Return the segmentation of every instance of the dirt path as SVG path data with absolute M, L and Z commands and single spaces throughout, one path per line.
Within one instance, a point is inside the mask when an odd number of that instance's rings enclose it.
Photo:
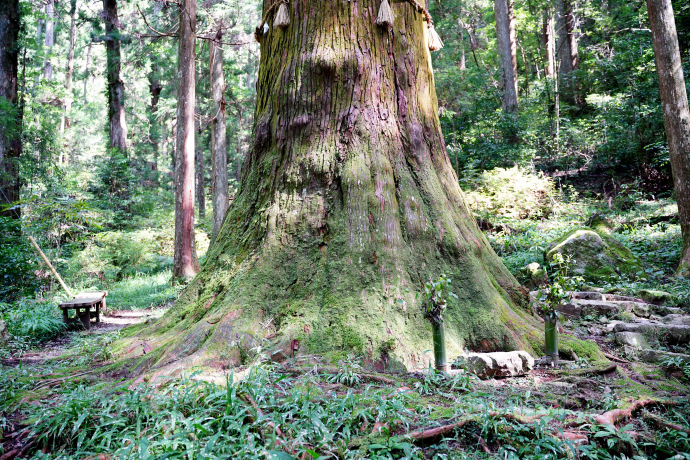
M 87 330 L 67 332 L 57 338 L 42 345 L 39 349 L 35 349 L 29 352 L 24 353 L 17 357 L 9 358 L 0 360 L 1 364 L 5 366 L 32 365 L 40 364 L 47 360 L 58 358 L 64 354 L 78 336 L 87 335 L 91 335 L 108 334 L 132 325 L 143 323 L 150 319 L 158 319 L 166 310 L 160 308 L 158 309 L 130 310 L 115 310 L 109 311 L 107 316 L 102 315 L 100 324 L 93 323 L 91 328 Z

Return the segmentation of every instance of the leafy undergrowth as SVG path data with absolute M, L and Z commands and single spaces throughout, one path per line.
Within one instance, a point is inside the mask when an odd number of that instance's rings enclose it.
M 198 375 L 136 384 L 100 372 L 100 363 L 107 359 L 107 345 L 114 333 L 89 333 L 76 336 L 60 356 L 24 366 L 6 366 L 0 369 L 0 425 L 3 454 L 11 458 L 75 459 L 88 458 L 248 458 L 301 459 L 332 458 L 418 459 L 475 458 L 517 459 L 576 458 L 690 458 L 688 434 L 690 404 L 682 383 L 660 392 L 651 386 L 630 385 L 631 368 L 623 366 L 607 374 L 583 376 L 539 368 L 527 377 L 483 382 L 464 374 L 451 375 L 430 371 L 396 375 L 370 374 L 351 357 L 336 368 L 319 365 L 316 357 L 305 357 L 279 365 L 262 360 L 228 375 L 226 386 L 201 381 Z M 618 422 L 618 427 L 596 424 L 594 416 L 644 397 L 676 403 L 651 405 Z M 654 368 L 661 380 L 676 381 L 661 368 Z
M 597 286 L 611 292 L 634 294 L 641 289 L 659 289 L 675 294 L 678 304 L 690 306 L 690 291 L 687 280 L 674 277 L 681 250 L 681 239 L 677 208 L 674 200 L 667 198 L 651 200 L 632 184 L 625 188 L 625 192 L 607 199 L 588 190 L 578 191 L 570 186 L 556 187 L 551 178 L 520 168 L 502 169 L 483 172 L 479 180 L 466 185 L 468 202 L 494 249 L 511 271 L 521 282 L 521 269 L 533 261 L 548 268 L 544 254 L 549 245 L 570 230 L 589 224 L 592 217 L 596 215 L 608 221 L 613 237 L 628 247 L 637 258 L 644 261 L 644 273 L 638 273 L 635 279 L 618 278 L 593 280 Z

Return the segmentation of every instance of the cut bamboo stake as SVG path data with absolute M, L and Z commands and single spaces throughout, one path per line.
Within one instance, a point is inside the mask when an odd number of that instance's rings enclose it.
M 59 282 L 62 287 L 67 293 L 70 297 L 74 297 L 72 292 L 65 284 L 63 280 L 57 272 L 43 252 L 39 247 L 33 237 L 29 236 L 28 238 L 43 260 L 48 266 Z

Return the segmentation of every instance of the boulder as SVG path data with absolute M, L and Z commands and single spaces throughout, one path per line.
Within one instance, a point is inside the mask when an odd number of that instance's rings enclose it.
M 595 279 L 625 276 L 631 278 L 635 278 L 638 272 L 642 271 L 640 264 L 628 248 L 612 237 L 602 232 L 600 233 L 590 228 L 581 228 L 573 230 L 550 244 L 545 253 L 545 259 L 550 263 L 554 263 L 556 254 L 564 255 L 570 273 L 574 275 L 581 275 L 589 279 Z
M 7 340 L 8 336 L 6 323 L 4 321 L 0 320 L 0 343 L 3 343 Z
M 540 264 L 536 262 L 531 262 L 533 263 L 528 264 L 520 270 L 521 274 L 525 279 L 525 284 L 529 289 L 537 288 L 548 283 L 548 276 L 545 270 L 541 268 Z
M 616 343 L 623 346 L 629 346 L 638 349 L 645 349 L 650 347 L 647 341 L 641 333 L 631 332 L 616 332 L 615 337 Z
M 524 351 L 512 351 L 510 352 L 474 353 L 469 354 L 464 365 L 465 369 L 483 379 L 501 377 L 514 377 L 528 374 L 534 368 L 534 360 L 530 354 Z

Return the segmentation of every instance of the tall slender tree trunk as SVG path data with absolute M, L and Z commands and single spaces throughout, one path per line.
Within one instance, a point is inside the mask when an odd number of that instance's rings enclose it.
M 554 77 L 556 65 L 556 48 L 555 25 L 555 20 L 553 12 L 549 7 L 544 14 L 542 36 L 543 43 L 545 51 L 545 73 L 546 77 Z
M 109 148 L 119 150 L 122 154 L 126 153 L 127 129 L 125 115 L 125 98 L 124 85 L 120 75 L 121 68 L 120 31 L 120 24 L 118 16 L 117 0 L 103 0 L 103 13 L 106 33 L 105 37 L 107 66 L 106 73 L 107 78 L 109 133 L 110 133 Z
M 47 19 L 45 25 L 46 27 L 45 34 L 44 53 L 45 51 L 44 72 L 44 78 L 47 80 L 52 80 L 53 74 L 52 53 L 52 49 L 54 45 L 54 27 L 55 23 L 54 19 L 55 15 L 54 4 L 54 0 L 47 0 L 45 10 Z
M 20 194 L 19 167 L 18 163 L 22 148 L 21 139 L 21 113 L 18 103 L 18 68 L 20 16 L 19 0 L 0 0 L 0 207 L 19 200 Z M 4 211 L 0 208 L 0 216 L 19 218 L 19 209 Z
M 499 59 L 501 71 L 502 105 L 505 112 L 510 113 L 515 113 L 518 108 L 517 60 L 516 52 L 517 48 L 515 32 L 515 18 L 513 12 L 512 0 L 494 0 L 494 9 L 496 20 L 496 30 Z
M 68 118 L 73 100 L 73 84 L 74 62 L 74 58 L 77 27 L 76 29 L 77 12 L 78 14 L 77 4 L 77 0 L 70 0 L 70 25 L 68 49 L 66 76 L 65 82 L 66 96 L 63 106 L 63 112 L 60 127 L 61 134 L 64 135 L 66 126 L 69 122 Z
M 90 71 L 91 58 L 92 46 L 93 42 L 89 41 L 87 48 L 87 52 L 85 62 L 84 72 L 83 93 L 83 99 L 84 105 L 88 104 L 88 98 L 87 89 L 88 89 L 91 70 Z
M 197 142 L 198 146 L 196 153 L 196 200 L 198 208 L 199 219 L 204 219 L 206 206 L 205 199 L 205 166 L 204 162 L 203 149 L 201 145 L 200 139 Z M 200 138 L 201 138 L 201 131 L 198 132 Z
M 654 52 L 664 119 L 665 132 L 668 141 L 670 161 L 673 173 L 675 194 L 678 206 L 683 244 L 678 271 L 679 275 L 690 278 L 690 114 L 677 33 L 671 0 L 647 0 L 649 18 L 653 41 Z
M 576 84 L 573 80 L 572 71 L 577 70 L 579 66 L 579 58 L 578 45 L 576 33 L 576 19 L 573 11 L 572 0 L 556 0 L 557 21 L 556 28 L 557 30 L 558 42 L 556 46 L 559 63 L 558 70 L 558 77 L 560 81 L 561 94 L 564 100 L 573 105 L 581 105 L 581 97 L 578 93 Z
M 154 163 L 154 170 L 158 170 L 158 156 L 160 147 L 161 133 L 161 125 L 157 116 L 160 94 L 162 91 L 162 85 L 160 79 L 160 67 L 153 56 L 154 62 L 152 68 L 148 75 L 149 87 L 151 98 L 149 124 L 149 137 L 152 147 Z
M 423 16 L 408 2 L 392 2 L 396 21 L 390 31 L 375 25 L 379 0 L 324 2 L 293 0 L 289 4 L 292 20 L 285 30 L 272 27 L 262 36 L 253 142 L 244 163 L 240 188 L 228 211 L 219 234 L 206 255 L 203 270 L 185 290 L 173 308 L 142 334 L 159 348 L 149 354 L 152 372 L 164 374 L 193 364 L 210 368 L 238 364 L 245 349 L 268 338 L 273 350 L 284 348 L 284 353 L 324 353 L 332 357 L 347 351 L 362 354 L 369 363 L 396 369 L 426 366 L 432 342 L 431 327 L 423 316 L 419 296 L 425 282 L 446 272 L 453 281 L 452 290 L 459 297 L 449 299 L 444 321 L 448 353 L 460 353 L 463 348 L 490 350 L 524 348 L 543 342 L 543 328 L 529 310 L 526 295 L 479 230 L 464 199 L 444 145 Z M 274 0 L 264 0 L 265 11 Z
M 467 69 L 466 68 L 466 56 L 464 38 L 463 31 L 461 30 L 459 31 L 460 45 L 460 56 L 458 64 L 458 69 L 462 71 Z
M 194 118 L 195 108 L 195 66 L 196 0 L 183 0 L 180 4 L 178 71 L 177 135 L 176 140 L 175 175 L 175 241 L 173 279 L 194 277 L 198 272 L 199 268 L 195 245 L 194 223 L 195 215 L 195 122 Z
M 211 123 L 212 178 L 213 229 L 212 234 L 212 240 L 216 237 L 221 227 L 229 202 L 229 191 L 227 157 L 226 116 L 226 102 L 224 97 L 225 87 L 225 81 L 223 69 L 223 54 L 222 49 L 217 41 L 210 41 L 210 51 L 209 49 L 212 108 L 213 119 Z M 220 42 L 222 38 L 222 31 L 219 31 L 215 38 Z

